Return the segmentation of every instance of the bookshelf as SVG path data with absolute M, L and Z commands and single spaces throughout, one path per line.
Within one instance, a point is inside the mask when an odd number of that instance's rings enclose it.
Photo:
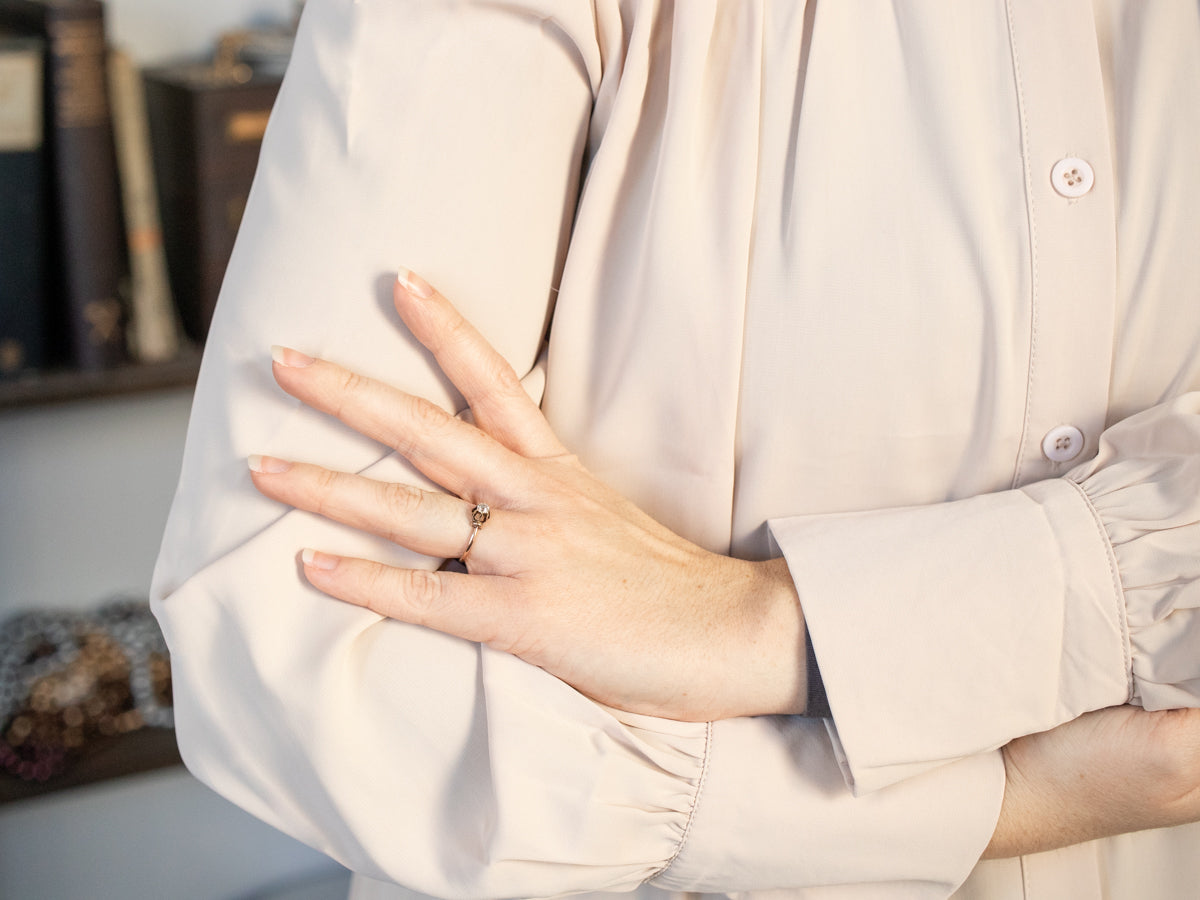
M 0 806 L 13 802 L 34 798 L 115 778 L 157 770 L 182 763 L 172 728 L 144 728 L 138 731 L 94 742 L 87 751 L 64 772 L 43 782 L 23 780 L 7 773 L 0 773 Z
M 107 442 L 161 472 L 182 439 L 177 416 L 198 376 L 202 343 L 240 222 L 282 71 L 291 45 L 291 29 L 236 31 L 222 38 L 212 61 L 180 60 L 149 69 L 107 41 L 108 5 L 102 0 L 49 4 L 35 0 L 0 0 L 0 160 L 0 397 L 0 416 L 13 435 L 0 435 L 0 457 L 14 471 L 44 469 L 38 458 L 56 455 L 46 434 L 80 447 Z M 14 475 L 0 477 L 0 494 L 13 520 L 30 517 L 32 529 L 13 522 L 0 525 L 0 564 L 32 575 L 5 580 L 0 613 L 103 599 L 105 577 L 74 580 L 63 572 L 86 567 L 98 544 L 125 557 L 124 588 L 149 576 L 144 514 L 165 512 L 169 487 L 143 506 L 141 524 L 130 521 L 148 484 L 128 465 L 112 458 L 104 465 L 82 455 L 70 468 L 93 473 L 69 491 L 69 478 L 44 477 L 40 496 Z M 0 716 L 0 804 L 179 763 L 172 731 L 148 727 L 101 739 L 75 721 L 103 696 L 96 680 L 84 701 L 35 699 L 83 657 L 82 645 L 40 634 L 26 647 L 15 624 L 6 641 Z M 80 662 L 81 678 L 99 678 L 99 661 Z M 269 47 L 257 69 L 238 55 Z M 140 443 L 114 438 L 124 428 L 143 435 Z M 56 557 L 51 547 L 69 546 L 72 532 L 80 543 Z M 80 530 L 70 523 L 85 515 L 92 527 Z M 156 406 L 171 412 L 155 425 Z M 37 667 L 53 651 L 55 667 Z M 140 586 L 133 593 L 142 604 L 146 590 Z M 48 649 L 29 651 L 40 640 Z M 64 410 L 57 423 L 51 408 Z
M 236 55 L 260 34 L 273 36 L 275 49 L 291 47 L 289 30 L 236 32 L 221 40 L 213 62 L 179 61 L 148 69 L 106 42 L 106 4 L 100 0 L 47 4 L 33 0 L 0 0 L 0 64 L 0 300 L 0 467 L 0 496 L 11 521 L 0 523 L 0 572 L 8 568 L 0 596 L 0 615 L 104 601 L 105 594 L 131 595 L 144 604 L 149 573 L 171 487 L 150 481 L 130 460 L 174 479 L 182 437 L 179 421 L 199 372 L 202 343 L 246 203 L 265 129 L 282 76 L 278 70 L 257 70 Z M 0 634 L 4 665 L 0 714 L 0 805 L 180 763 L 172 730 L 148 726 L 100 739 L 96 732 L 99 705 L 118 718 L 129 699 L 102 701 L 103 662 L 84 654 L 84 641 L 107 641 L 103 628 L 86 638 L 54 637 L 40 626 L 25 639 L 16 623 Z M 55 687 L 77 663 L 83 700 Z M 45 461 L 60 455 L 70 460 L 63 475 L 48 471 Z M 113 450 L 105 461 L 78 450 L 108 444 Z M 120 578 L 106 583 L 103 569 Z
M 31 406 L 110 397 L 128 394 L 192 386 L 199 372 L 201 353 L 198 348 L 188 347 L 175 358 L 165 362 L 129 364 L 109 369 L 86 371 L 64 369 L 34 372 L 0 382 L 0 411 Z

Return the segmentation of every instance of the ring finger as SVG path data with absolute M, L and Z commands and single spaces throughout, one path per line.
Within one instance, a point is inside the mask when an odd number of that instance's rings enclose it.
M 488 560 L 496 558 L 504 529 L 489 528 L 486 538 L 475 531 L 473 515 L 476 504 L 445 493 L 423 490 L 406 484 L 377 481 L 363 476 L 337 472 L 313 465 L 264 456 L 252 456 L 249 460 L 252 479 L 257 489 L 265 495 L 294 507 L 314 513 L 357 529 L 368 531 L 419 553 L 439 558 L 459 558 L 470 544 L 472 569 L 482 567 L 489 571 Z

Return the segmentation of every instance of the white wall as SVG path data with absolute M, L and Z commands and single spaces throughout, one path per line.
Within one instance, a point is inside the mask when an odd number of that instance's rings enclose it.
M 107 27 L 111 41 L 125 48 L 142 64 L 155 64 L 186 57 L 196 58 L 207 55 L 211 51 L 216 35 L 223 31 L 253 26 L 276 25 L 291 21 L 296 7 L 296 0 L 106 0 Z
M 162 529 L 178 474 L 190 401 L 188 389 L 0 412 L 0 599 L 0 615 L 23 607 L 86 608 L 112 594 L 146 595 Z

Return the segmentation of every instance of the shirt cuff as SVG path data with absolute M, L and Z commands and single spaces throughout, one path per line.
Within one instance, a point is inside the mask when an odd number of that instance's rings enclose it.
M 770 528 L 789 565 L 815 648 L 850 786 L 861 795 L 955 760 L 997 748 L 1015 736 L 1046 730 L 1092 709 L 1124 703 L 1130 698 L 1129 647 L 1122 592 L 1110 544 L 1091 504 L 1076 483 L 1060 478 L 1019 489 L 924 507 L 772 520 Z
M 934 900 L 948 897 L 969 875 L 993 834 L 1004 790 L 1004 766 L 998 751 L 966 759 L 858 799 L 844 784 L 836 755 L 822 722 L 800 717 L 759 717 L 713 722 L 704 775 L 681 848 L 668 868 L 651 881 L 656 886 L 673 890 L 725 892 L 828 885 L 871 887 L 885 895 Z
M 252 814 L 371 878 L 439 897 L 549 896 L 581 890 L 629 890 L 661 869 L 681 843 L 704 765 L 707 726 L 617 713 L 604 709 L 549 674 L 508 654 L 380 617 L 324 596 L 282 571 L 295 570 L 296 549 L 309 540 L 343 553 L 400 562 L 403 550 L 304 513 L 293 513 L 203 570 L 154 606 L 171 649 L 178 737 L 183 758 L 195 776 Z
M 1120 574 L 1129 629 L 1132 702 L 1151 710 L 1200 706 L 1200 558 L 1200 393 L 1191 393 L 1118 422 L 1102 436 L 1098 456 L 1067 474 L 1067 478 L 1077 483 L 1103 526 Z

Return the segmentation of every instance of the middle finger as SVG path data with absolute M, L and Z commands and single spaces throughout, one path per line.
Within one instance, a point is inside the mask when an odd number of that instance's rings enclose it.
M 252 480 L 260 492 L 283 503 L 380 536 L 416 552 L 437 558 L 459 558 L 472 538 L 471 511 L 475 505 L 456 497 L 403 484 L 378 481 L 362 476 L 332 471 L 316 465 L 292 462 L 272 457 L 252 456 L 249 460 Z M 504 558 L 504 529 L 489 530 L 486 541 L 477 541 L 471 552 L 472 564 L 486 566 L 489 558 Z
M 479 430 L 428 401 L 327 361 L 308 357 L 294 350 L 273 347 L 275 379 L 285 391 L 312 407 L 334 416 L 355 430 L 395 449 L 428 477 L 452 493 L 468 499 L 500 502 L 522 494 L 527 474 L 526 461 Z

